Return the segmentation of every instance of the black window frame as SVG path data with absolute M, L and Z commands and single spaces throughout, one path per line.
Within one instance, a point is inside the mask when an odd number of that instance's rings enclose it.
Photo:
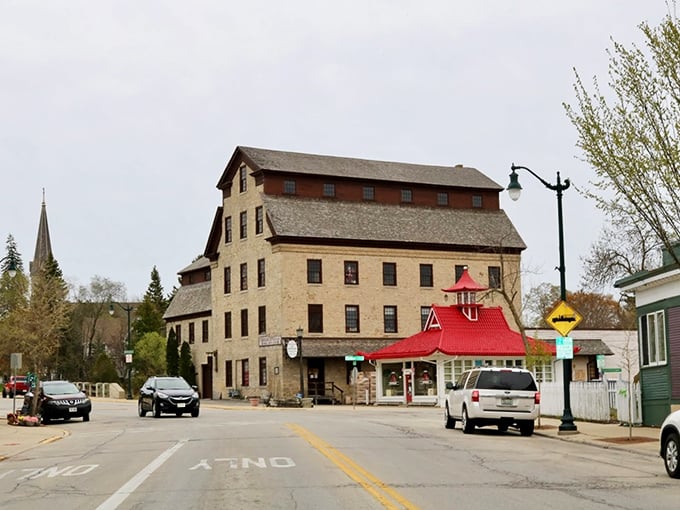
M 239 189 L 240 193 L 243 193 L 247 191 L 247 170 L 245 165 L 242 165 L 239 169 Z
M 440 206 L 448 206 L 449 204 L 449 196 L 448 192 L 443 192 L 439 191 L 441 192 L 437 192 L 437 205 Z
M 407 204 L 413 203 L 413 190 L 409 188 L 404 188 L 400 190 L 400 199 L 401 203 L 409 203 Z
M 343 263 L 343 277 L 345 285 L 359 285 L 359 262 L 355 260 L 345 260 Z
M 373 186 L 364 186 L 362 190 L 362 199 L 365 201 L 374 201 L 376 200 L 375 195 L 375 187 Z
M 207 319 L 203 319 L 205 320 L 202 320 L 202 343 L 207 343 L 209 340 L 209 322 Z
M 383 262 L 382 267 L 383 271 L 383 286 L 397 286 L 397 266 L 396 262 Z
M 229 339 L 233 338 L 232 319 L 232 312 L 230 311 L 226 311 L 228 312 L 224 312 L 224 337 L 225 339 Z
M 309 333 L 323 333 L 323 304 L 308 304 L 308 321 L 307 328 Z
M 241 263 L 240 266 L 240 291 L 244 291 L 248 290 L 248 274 L 247 263 Z
M 224 222 L 225 220 L 225 244 L 230 244 L 233 240 L 233 232 L 232 217 L 230 216 L 226 216 Z
M 266 259 L 262 258 L 257 260 L 257 284 L 258 288 L 265 287 L 266 282 L 265 265 L 265 260 Z
M 316 284 L 320 284 L 323 282 L 322 269 L 322 259 L 307 259 L 307 283 Z M 314 267 L 318 262 L 318 270 Z M 318 282 L 314 277 L 318 275 Z
M 258 306 L 258 334 L 265 334 L 267 326 L 266 325 L 266 305 Z
M 293 195 L 297 194 L 296 180 L 286 179 L 283 183 L 283 194 L 289 195 Z
M 398 315 L 397 317 L 398 310 L 396 305 L 384 305 L 383 310 L 384 333 L 398 333 Z M 393 312 L 393 314 L 389 314 L 388 312 Z
M 239 215 L 239 231 L 240 239 L 247 239 L 247 211 L 241 211 Z
M 334 183 L 323 183 L 322 192 L 323 197 L 328 198 L 334 198 L 336 195 L 336 187 Z
M 359 305 L 353 304 L 351 305 L 345 305 L 345 333 L 360 333 L 360 309 Z
M 434 287 L 433 264 L 420 264 L 419 272 L 420 276 L 419 280 L 420 282 L 420 287 L 429 288 Z
M 241 309 L 240 314 L 241 322 L 240 326 L 241 326 L 240 336 L 243 337 L 247 337 L 249 333 L 248 314 L 248 310 L 248 308 Z
M 490 289 L 498 289 L 502 288 L 502 281 L 501 266 L 488 266 L 488 284 Z
M 258 362 L 259 384 L 261 386 L 267 386 L 267 357 L 259 357 Z
M 255 209 L 255 234 L 258 235 L 263 233 L 263 222 L 264 224 L 263 207 L 258 205 Z
M 231 279 L 231 266 L 227 266 L 225 267 L 224 268 L 224 294 L 229 294 L 232 292 Z

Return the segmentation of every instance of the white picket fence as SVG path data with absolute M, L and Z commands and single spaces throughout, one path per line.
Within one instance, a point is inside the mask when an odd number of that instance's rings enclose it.
M 632 410 L 632 424 L 642 424 L 641 397 L 639 384 L 635 383 L 630 385 L 625 381 L 591 381 L 589 382 L 571 382 L 570 387 L 570 406 L 573 417 L 580 420 L 603 422 L 617 421 L 623 423 L 630 423 L 630 416 Z M 562 382 L 545 382 L 540 384 L 541 400 L 540 408 L 542 416 L 562 416 L 564 409 L 564 394 Z M 630 402 L 628 397 L 629 391 L 631 395 Z

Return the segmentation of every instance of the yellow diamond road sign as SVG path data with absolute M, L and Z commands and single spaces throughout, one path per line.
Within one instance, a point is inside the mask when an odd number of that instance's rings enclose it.
M 582 316 L 564 301 L 561 301 L 546 318 L 546 322 L 554 329 L 559 332 L 565 338 L 582 320 Z

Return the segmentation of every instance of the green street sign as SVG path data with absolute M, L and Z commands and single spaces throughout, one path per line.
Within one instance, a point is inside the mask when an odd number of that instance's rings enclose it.
M 602 372 L 617 373 L 623 372 L 621 368 L 604 368 L 603 367 Z
M 364 356 L 358 355 L 346 355 L 345 357 L 345 361 L 362 361 L 365 359 Z

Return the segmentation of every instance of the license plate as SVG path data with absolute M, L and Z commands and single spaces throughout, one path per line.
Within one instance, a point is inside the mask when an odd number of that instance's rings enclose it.
M 75 407 L 70 407 L 69 410 L 70 413 L 75 413 L 77 412 L 77 408 Z
M 185 403 L 178 403 L 177 406 L 178 408 L 182 408 L 185 407 Z
M 513 404 L 513 399 L 511 398 L 501 398 L 501 400 L 500 405 L 505 406 L 512 406 Z

